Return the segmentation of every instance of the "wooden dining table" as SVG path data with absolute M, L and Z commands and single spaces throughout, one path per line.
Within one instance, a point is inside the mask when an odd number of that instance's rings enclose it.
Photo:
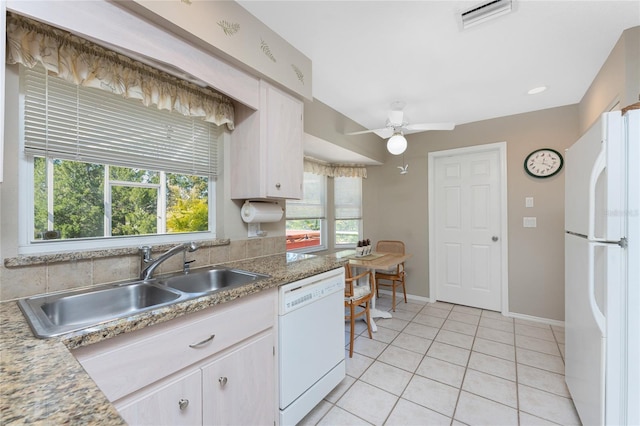
M 338 259 L 348 259 L 350 265 L 359 268 L 367 269 L 374 272 L 373 276 L 372 291 L 375 295 L 372 299 L 371 316 L 371 323 L 372 331 L 377 331 L 377 327 L 373 319 L 376 318 L 392 318 L 391 312 L 376 309 L 375 305 L 376 297 L 375 298 L 376 291 L 375 272 L 382 270 L 390 270 L 395 268 L 413 256 L 410 254 L 389 253 L 381 252 L 373 252 L 365 256 L 357 256 L 355 250 L 345 250 L 333 254 Z

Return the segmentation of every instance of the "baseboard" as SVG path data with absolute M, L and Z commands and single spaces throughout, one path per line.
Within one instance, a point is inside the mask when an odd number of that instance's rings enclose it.
M 551 325 L 562 327 L 566 326 L 565 325 L 564 321 L 555 320 L 539 317 L 524 314 L 509 312 L 504 315 L 515 319 L 519 319 Z
M 507 317 L 546 324 L 555 326 L 564 327 L 565 325 L 564 321 L 555 320 L 539 317 L 523 314 L 511 312 L 502 313 Z M 428 297 L 407 294 L 407 299 L 412 300 L 423 303 L 433 303 L 433 301 Z M 392 294 L 390 290 L 379 290 L 379 293 L 391 296 Z
M 424 303 L 431 303 L 431 299 L 427 297 L 420 296 L 414 295 L 407 293 L 407 298 L 408 300 L 412 300 Z M 392 296 L 392 294 L 390 290 L 379 290 L 378 289 L 379 293 L 387 295 Z M 395 296 L 398 297 L 398 294 Z

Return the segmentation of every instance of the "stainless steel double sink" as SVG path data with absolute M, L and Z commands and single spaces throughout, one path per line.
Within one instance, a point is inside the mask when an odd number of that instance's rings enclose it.
M 73 331 L 94 327 L 105 322 L 126 317 L 217 292 L 264 279 L 270 276 L 237 269 L 223 268 L 209 268 L 204 270 L 195 270 L 187 274 L 182 273 L 163 276 L 145 281 L 133 281 L 124 283 L 100 286 L 85 290 L 37 296 L 19 300 L 18 303 L 35 335 L 41 338 L 53 337 Z

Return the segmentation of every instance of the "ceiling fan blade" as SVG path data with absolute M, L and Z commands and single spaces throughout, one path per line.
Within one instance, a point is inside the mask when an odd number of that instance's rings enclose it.
M 384 139 L 386 139 L 392 136 L 394 132 L 393 128 L 386 128 L 382 129 L 378 129 L 374 131 L 376 133 L 375 134 Z
M 404 127 L 407 131 L 419 131 L 440 130 L 453 130 L 455 126 L 455 123 L 423 123 L 421 124 L 410 124 Z
M 345 133 L 345 135 L 357 135 L 371 133 L 378 133 L 376 132 L 387 130 L 386 128 L 384 129 L 377 129 L 367 130 L 352 132 Z

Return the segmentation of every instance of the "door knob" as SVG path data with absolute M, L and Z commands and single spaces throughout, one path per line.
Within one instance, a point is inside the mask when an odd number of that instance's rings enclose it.
M 497 242 L 499 238 L 498 237 L 498 236 L 493 236 L 492 239 L 492 241 L 496 242 L 496 240 Z

